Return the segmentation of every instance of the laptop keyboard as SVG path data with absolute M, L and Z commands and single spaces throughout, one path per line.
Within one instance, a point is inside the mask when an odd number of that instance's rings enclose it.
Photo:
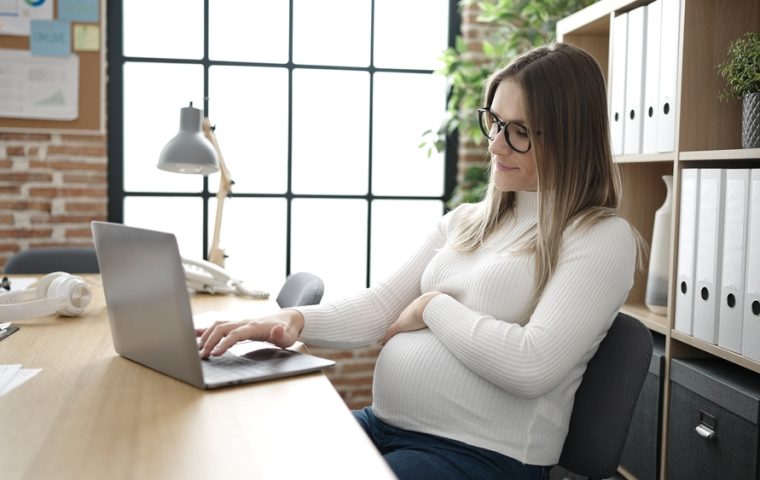
M 201 361 L 205 383 L 210 384 L 229 382 L 242 381 L 253 376 L 268 375 L 276 371 L 272 368 L 265 364 L 226 352 L 226 353 L 218 357 L 209 357 L 209 359 Z

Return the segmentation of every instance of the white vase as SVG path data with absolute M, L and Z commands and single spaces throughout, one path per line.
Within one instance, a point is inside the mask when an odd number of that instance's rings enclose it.
M 669 258 L 672 208 L 672 175 L 666 175 L 662 177 L 666 187 L 666 197 L 664 202 L 655 214 L 649 261 L 648 277 L 647 281 L 645 299 L 646 306 L 654 313 L 666 315 L 667 310 L 669 275 Z

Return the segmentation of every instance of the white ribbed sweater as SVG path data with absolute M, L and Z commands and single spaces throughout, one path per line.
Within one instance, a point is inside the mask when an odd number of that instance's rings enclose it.
M 519 324 L 529 307 L 535 275 L 533 256 L 509 250 L 524 232 L 536 225 L 537 216 L 537 193 L 518 192 L 516 216 L 493 233 L 481 248 L 467 254 L 444 247 L 449 233 L 466 206 L 445 215 L 436 230 L 410 260 L 387 281 L 344 300 L 300 309 L 306 319 L 301 339 L 310 344 L 343 349 L 376 343 L 404 308 L 425 291 L 443 291 L 429 303 L 423 314 L 428 329 L 398 334 L 382 349 L 375 368 L 373 391 L 373 412 L 382 420 L 397 427 L 447 437 L 501 453 L 528 464 L 549 465 L 557 463 L 568 427 L 574 396 L 586 366 L 632 286 L 635 263 L 635 237 L 626 220 L 609 217 L 588 228 L 567 227 L 557 267 L 529 321 Z

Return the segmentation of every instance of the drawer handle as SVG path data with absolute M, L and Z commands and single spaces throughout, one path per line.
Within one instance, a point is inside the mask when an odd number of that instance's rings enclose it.
M 695 429 L 698 435 L 699 435 L 707 440 L 711 440 L 715 437 L 715 433 L 712 429 L 707 426 L 703 424 L 699 424 Z

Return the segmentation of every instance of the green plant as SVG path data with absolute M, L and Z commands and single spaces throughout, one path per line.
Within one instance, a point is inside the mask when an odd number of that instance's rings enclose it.
M 725 61 L 718 66 L 719 73 L 726 80 L 726 87 L 718 96 L 723 100 L 734 97 L 740 98 L 747 94 L 760 92 L 760 34 L 756 32 L 749 32 L 729 45 Z
M 447 49 L 442 56 L 443 66 L 439 72 L 447 77 L 450 88 L 446 114 L 438 128 L 424 132 L 421 147 L 428 148 L 428 155 L 432 154 L 433 149 L 442 153 L 446 143 L 446 136 L 458 131 L 460 138 L 478 145 L 486 144 L 479 127 L 475 110 L 481 106 L 484 85 L 490 74 L 504 66 L 514 57 L 534 47 L 554 40 L 557 20 L 595 1 L 594 0 L 459 0 L 460 9 L 466 6 L 477 5 L 481 11 L 476 20 L 487 25 L 488 34 L 481 44 L 482 54 L 481 59 L 474 59 L 463 37 L 457 37 L 455 47 Z M 485 188 L 475 178 L 487 183 L 488 179 L 483 167 L 482 172 L 471 179 L 464 178 L 449 203 L 450 209 L 463 201 L 471 202 L 478 201 Z
M 446 206 L 451 209 L 462 203 L 475 203 L 482 199 L 485 194 L 489 179 L 489 174 L 487 164 L 475 164 L 467 167 L 461 180 L 455 188 L 451 197 Z

